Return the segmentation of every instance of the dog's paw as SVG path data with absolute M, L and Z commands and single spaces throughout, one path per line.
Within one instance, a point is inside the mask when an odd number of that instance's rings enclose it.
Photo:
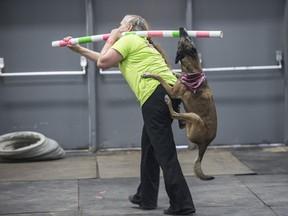
M 153 76 L 154 75 L 148 72 L 146 72 L 142 74 L 141 77 L 144 78 L 152 78 Z
M 166 103 L 167 104 L 171 103 L 171 100 L 169 96 L 167 95 L 166 94 L 164 98 Z
M 181 74 L 177 72 L 172 72 L 173 74 L 177 79 L 181 77 Z

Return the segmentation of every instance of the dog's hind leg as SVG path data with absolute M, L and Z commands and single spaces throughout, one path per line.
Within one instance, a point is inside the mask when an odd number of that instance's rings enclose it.
M 169 109 L 171 117 L 174 119 L 185 121 L 186 130 L 186 134 L 189 140 L 197 144 L 199 143 L 203 143 L 206 139 L 207 130 L 203 121 L 200 116 L 195 113 L 179 113 L 174 110 L 172 106 L 172 103 L 170 98 L 167 94 L 165 97 L 165 101 Z
M 169 109 L 170 113 L 170 114 L 173 119 L 184 120 L 187 118 L 182 115 L 184 115 L 187 113 L 183 114 L 185 113 L 176 112 L 173 108 L 171 100 L 169 96 L 167 95 L 165 95 L 165 98 L 164 98 L 167 105 Z M 181 109 L 177 110 L 177 111 L 181 111 L 179 110 Z
M 179 113 L 180 109 L 176 111 L 173 108 L 171 100 L 169 96 L 167 95 L 165 95 L 165 101 L 169 109 L 171 117 L 174 119 L 181 120 L 185 122 L 185 124 L 188 124 L 190 128 L 192 125 L 194 131 L 195 130 L 202 130 L 200 131 L 206 130 L 205 125 L 202 119 L 197 114 L 193 113 Z M 187 134 L 187 135 L 189 139 L 192 138 L 191 135 Z M 195 123 L 197 125 L 194 125 Z M 196 138 L 197 137 L 193 138 L 196 139 Z M 192 124 L 193 122 L 194 124 Z
M 204 180 L 210 180 L 214 179 L 214 177 L 205 175 L 202 170 L 201 163 L 204 155 L 206 151 L 207 147 L 210 143 L 207 143 L 207 129 L 201 117 L 194 113 L 178 113 L 173 109 L 172 104 L 170 97 L 167 94 L 165 97 L 165 101 L 168 106 L 172 119 L 185 120 L 186 124 L 186 134 L 189 140 L 192 142 L 197 144 L 199 152 L 197 157 L 194 163 L 194 170 L 195 174 L 199 179 Z
M 207 148 L 208 145 L 203 143 L 199 145 L 198 144 L 199 151 L 198 155 L 195 161 L 194 162 L 194 171 L 196 176 L 202 180 L 213 180 L 214 178 L 213 176 L 209 176 L 204 174 L 202 170 L 201 163 L 202 160 L 205 152 Z
M 186 127 L 186 125 L 185 120 L 181 119 L 178 119 L 178 125 L 180 129 L 182 129 Z M 177 113 L 180 113 L 180 106 L 178 106 L 176 110 Z

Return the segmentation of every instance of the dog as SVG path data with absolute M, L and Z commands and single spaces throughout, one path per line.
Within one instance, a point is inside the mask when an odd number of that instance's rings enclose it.
M 198 155 L 194 163 L 194 172 L 197 177 L 202 180 L 211 180 L 215 178 L 204 174 L 201 167 L 201 162 L 208 145 L 215 139 L 217 131 L 217 114 L 212 92 L 208 85 L 208 82 L 202 68 L 196 47 L 189 36 L 185 28 L 181 27 L 179 30 L 180 38 L 178 44 L 177 52 L 175 60 L 175 63 L 181 62 L 181 69 L 182 73 L 177 75 L 178 79 L 173 87 L 164 81 L 162 77 L 156 74 L 146 72 L 142 76 L 142 78 L 153 78 L 159 81 L 163 86 L 167 92 L 168 95 L 165 96 L 165 101 L 168 106 L 171 116 L 174 119 L 185 122 L 186 132 L 187 138 L 198 146 Z M 174 99 L 181 99 L 184 108 L 187 113 L 178 113 L 173 109 L 170 97 Z

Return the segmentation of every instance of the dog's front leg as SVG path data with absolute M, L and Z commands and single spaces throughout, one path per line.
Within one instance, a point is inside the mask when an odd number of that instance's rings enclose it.
M 146 72 L 147 73 L 142 74 L 142 78 L 153 78 L 159 81 L 162 86 L 163 86 L 167 93 L 170 97 L 175 99 L 176 98 L 180 98 L 182 97 L 178 95 L 180 89 L 180 85 L 175 85 L 180 81 L 177 81 L 173 87 L 168 84 L 160 75 Z

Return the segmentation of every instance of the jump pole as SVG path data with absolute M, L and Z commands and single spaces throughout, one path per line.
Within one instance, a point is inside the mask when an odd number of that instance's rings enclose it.
M 100 35 L 95 35 L 76 38 L 73 38 L 67 42 L 62 40 L 52 42 L 52 47 L 64 47 L 71 44 L 81 44 L 85 43 L 96 42 L 106 40 L 109 38 L 110 34 L 98 34 Z M 132 34 L 133 35 L 137 35 L 143 37 L 169 37 L 178 38 L 180 35 L 179 31 L 133 31 L 129 32 L 124 32 L 120 35 L 124 36 Z M 189 36 L 191 37 L 200 38 L 222 38 L 223 36 L 223 32 L 221 31 L 187 31 Z

